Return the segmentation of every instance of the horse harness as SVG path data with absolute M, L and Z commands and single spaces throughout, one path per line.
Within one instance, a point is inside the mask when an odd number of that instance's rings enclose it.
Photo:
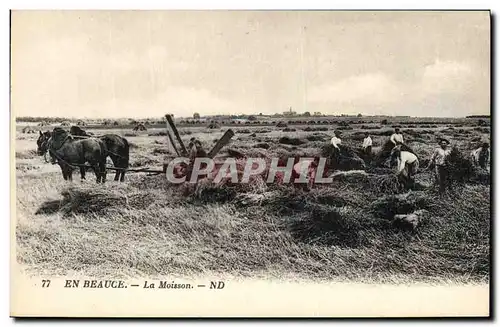
M 58 160 L 54 162 L 54 164 L 58 162 L 59 161 L 69 166 L 74 169 L 81 168 L 79 167 L 84 167 L 87 165 L 83 164 L 84 165 L 76 164 L 76 165 L 69 163 L 57 155 L 55 151 L 59 150 L 66 142 L 67 140 L 71 138 L 84 139 L 92 138 L 93 137 L 79 136 L 75 136 L 70 134 L 65 137 L 65 138 L 59 147 L 54 151 L 53 152 L 49 145 L 47 149 L 48 151 L 51 155 L 52 155 Z M 122 158 L 126 158 L 122 156 L 111 151 L 107 149 L 107 152 L 113 154 Z M 43 144 L 47 144 L 52 138 L 52 136 L 46 140 Z

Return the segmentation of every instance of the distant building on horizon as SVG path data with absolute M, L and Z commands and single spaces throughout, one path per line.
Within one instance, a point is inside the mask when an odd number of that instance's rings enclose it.
M 289 110 L 284 112 L 283 111 L 283 116 L 288 117 L 292 117 L 297 115 L 298 114 L 294 111 L 292 111 L 292 107 L 289 107 Z

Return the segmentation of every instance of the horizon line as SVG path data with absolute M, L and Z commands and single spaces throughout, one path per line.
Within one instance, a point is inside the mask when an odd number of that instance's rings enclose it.
M 258 114 L 223 114 L 201 115 L 199 119 L 207 117 L 234 116 L 243 116 L 247 117 L 251 116 L 260 117 L 272 117 L 276 115 L 281 116 L 275 118 L 326 118 L 330 117 L 341 118 L 355 118 L 378 117 L 391 117 L 396 118 L 400 117 L 409 118 L 463 118 L 483 116 L 487 116 L 491 117 L 491 113 L 485 114 L 473 114 L 462 116 L 420 116 L 400 115 L 378 114 L 368 115 L 362 114 L 362 117 L 357 117 L 357 114 L 327 114 L 319 116 L 303 116 L 303 113 L 290 116 L 285 116 L 281 113 L 269 114 L 264 114 L 260 115 Z M 71 117 L 67 116 L 61 116 L 49 115 L 45 116 L 41 115 L 23 115 L 15 116 L 15 119 L 30 118 L 56 119 L 79 120 L 121 120 L 126 119 L 131 120 L 163 119 L 167 114 L 156 116 L 139 117 L 127 116 L 92 117 L 86 116 L 75 116 Z M 175 119 L 193 119 L 194 112 L 193 115 L 187 116 L 177 116 L 174 114 L 170 114 Z

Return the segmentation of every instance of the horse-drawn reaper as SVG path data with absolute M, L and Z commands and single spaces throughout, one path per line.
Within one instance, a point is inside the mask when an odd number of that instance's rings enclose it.
M 52 131 L 41 132 L 37 141 L 37 153 L 45 158 L 46 162 L 49 154 L 52 164 L 56 163 L 60 165 L 64 180 L 72 180 L 72 172 L 76 169 L 80 170 L 81 178 L 85 180 L 85 173 L 88 168 L 92 168 L 96 175 L 96 183 L 104 183 L 106 179 L 106 170 L 116 170 L 114 181 L 124 182 L 125 172 L 143 172 L 153 174 L 166 173 L 166 164 L 162 169 L 140 168 L 129 168 L 129 143 L 126 138 L 113 134 L 106 134 L 99 136 L 95 136 L 83 130 L 77 126 L 72 126 L 69 132 L 58 126 Z M 167 114 L 167 134 L 170 142 L 178 156 L 193 159 L 200 156 L 199 153 L 189 156 L 188 150 L 182 141 L 171 116 Z M 233 130 L 228 130 L 207 155 L 208 158 L 213 158 L 234 135 Z M 193 160 L 174 166 L 176 176 L 186 174 L 193 169 Z M 107 156 L 113 161 L 113 166 L 106 166 Z M 179 145 L 179 150 L 172 135 L 168 129 L 169 125 Z M 195 149 L 200 149 L 200 145 L 196 144 Z M 190 150 L 194 149 L 190 145 Z

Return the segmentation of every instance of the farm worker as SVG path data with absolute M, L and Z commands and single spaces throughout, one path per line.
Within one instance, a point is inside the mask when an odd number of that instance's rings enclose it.
M 372 150 L 372 143 L 373 143 L 371 138 L 369 134 L 370 133 L 365 133 L 365 138 L 364 138 L 362 147 L 365 153 L 370 154 L 371 154 Z
M 391 152 L 394 147 L 399 144 L 403 145 L 402 150 L 405 151 L 409 150 L 407 151 L 413 152 L 412 150 L 407 147 L 407 146 L 402 144 L 404 144 L 403 136 L 401 133 L 399 128 L 395 128 L 394 132 L 390 137 L 389 141 L 388 141 L 384 144 L 383 145 L 381 151 L 377 154 L 375 162 L 376 165 L 379 165 L 383 163 L 386 159 L 390 157 Z M 390 165 L 392 168 L 392 163 L 391 161 Z
M 202 146 L 200 141 L 194 138 L 192 138 L 189 145 L 190 150 L 189 157 L 189 161 L 190 159 L 186 172 L 186 177 L 187 179 L 191 179 L 191 175 L 193 171 L 194 161 L 195 163 L 196 158 L 204 158 L 208 156 Z M 207 164 L 202 162 L 200 166 L 200 169 L 206 169 L 207 165 Z
M 412 152 L 406 151 L 402 148 L 401 144 L 397 144 L 391 152 L 391 158 L 395 158 L 397 163 L 396 175 L 399 175 L 405 172 L 405 174 L 412 183 L 414 182 L 414 176 L 417 172 L 419 165 L 418 157 Z
M 439 192 L 442 193 L 444 192 L 446 187 L 449 187 L 448 164 L 448 158 L 451 152 L 451 151 L 448 147 L 450 142 L 442 137 L 439 141 L 439 147 L 435 149 L 429 163 L 429 167 L 434 166 L 436 179 L 438 183 L 439 187 Z
M 395 132 L 391 135 L 390 140 L 390 141 L 395 145 L 399 143 L 403 144 L 404 143 L 403 139 L 403 135 L 401 133 L 399 128 L 395 128 Z
M 340 133 L 339 131 L 335 131 L 334 134 L 334 135 L 331 140 L 331 144 L 339 151 L 340 151 L 339 145 L 341 144 Z
M 295 163 L 293 167 L 293 171 L 292 173 L 291 180 L 294 184 L 294 186 L 302 188 L 307 191 L 314 183 L 314 181 L 316 174 L 316 170 L 319 163 L 319 157 L 315 157 L 311 159 L 307 160 L 300 161 L 300 158 L 295 158 Z M 307 183 L 295 183 L 301 176 L 305 176 Z
M 484 142 L 481 147 L 475 150 L 471 153 L 472 160 L 474 164 L 479 166 L 484 169 L 488 169 L 489 171 L 490 157 L 490 150 L 488 142 Z

